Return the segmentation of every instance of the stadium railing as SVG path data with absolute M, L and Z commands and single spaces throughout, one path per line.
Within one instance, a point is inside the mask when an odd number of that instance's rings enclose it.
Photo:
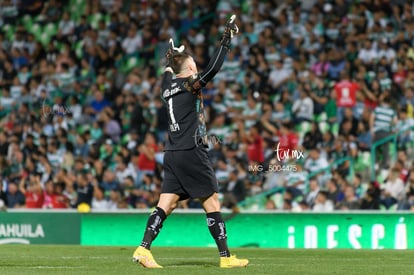
M 370 152 L 370 180 L 373 181 L 378 180 L 376 165 L 377 164 L 376 159 L 377 155 L 378 147 L 383 145 L 387 143 L 391 143 L 387 145 L 391 147 L 389 149 L 391 154 L 390 154 L 392 162 L 395 162 L 397 158 L 398 146 L 398 137 L 407 132 L 407 131 L 411 131 L 411 134 L 414 134 L 414 126 L 412 126 L 408 129 L 401 130 L 384 138 L 384 139 L 378 141 L 372 144 Z M 412 152 L 414 148 L 414 139 L 412 136 L 409 145 L 409 146 Z

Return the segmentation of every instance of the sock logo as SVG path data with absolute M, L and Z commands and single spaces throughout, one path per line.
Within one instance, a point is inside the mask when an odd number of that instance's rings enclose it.
M 152 225 L 151 224 L 149 229 L 153 231 L 155 235 L 157 235 L 159 230 L 157 230 L 158 225 L 162 224 L 161 223 L 161 219 L 158 215 L 157 217 L 156 215 L 154 223 Z
M 225 229 L 225 226 L 223 222 L 221 222 L 217 225 L 219 225 L 220 231 L 218 239 L 221 240 L 225 240 L 227 237 Z
M 207 218 L 207 223 L 209 227 L 213 226 L 215 223 L 215 219 L 211 218 Z

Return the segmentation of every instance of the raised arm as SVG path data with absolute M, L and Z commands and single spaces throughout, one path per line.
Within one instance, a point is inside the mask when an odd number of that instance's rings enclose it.
M 227 53 L 229 50 L 228 48 L 222 45 L 220 45 L 220 46 L 215 52 L 209 62 L 205 70 L 199 74 L 199 79 L 201 86 L 205 86 L 219 71 L 222 66 L 223 63 Z
M 192 79 L 189 84 L 193 90 L 197 90 L 206 85 L 219 71 L 230 48 L 231 40 L 233 38 L 234 34 L 238 33 L 238 28 L 235 22 L 236 15 L 233 15 L 227 23 L 224 31 L 223 36 L 220 42 L 220 46 L 215 52 L 209 62 L 205 70 Z
M 230 48 L 231 40 L 233 38 L 234 34 L 238 33 L 238 28 L 235 22 L 236 15 L 232 15 L 230 19 L 227 23 L 220 43 L 220 47 L 216 50 L 209 62 L 206 69 L 199 75 L 200 85 L 204 86 L 217 74 L 221 67 L 224 61 L 225 57 L 228 52 Z

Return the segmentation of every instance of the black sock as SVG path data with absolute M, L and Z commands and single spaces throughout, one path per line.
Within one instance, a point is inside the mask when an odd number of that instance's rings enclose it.
M 209 230 L 217 245 L 219 252 L 220 257 L 230 257 L 230 253 L 227 244 L 227 236 L 225 224 L 223 220 L 220 212 L 211 212 L 213 213 L 208 213 L 206 214 L 207 218 L 207 223 Z
M 156 207 L 156 208 L 151 214 L 148 219 L 143 239 L 140 245 L 144 247 L 149 250 L 153 241 L 157 236 L 161 229 L 164 221 L 167 217 L 166 214 L 162 208 Z

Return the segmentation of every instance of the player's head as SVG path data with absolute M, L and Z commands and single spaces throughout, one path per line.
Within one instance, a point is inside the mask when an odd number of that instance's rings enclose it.
M 188 53 L 184 52 L 180 53 L 175 53 L 172 60 L 171 67 L 173 70 L 175 74 L 186 74 L 191 75 L 197 73 L 197 68 L 194 60 Z

